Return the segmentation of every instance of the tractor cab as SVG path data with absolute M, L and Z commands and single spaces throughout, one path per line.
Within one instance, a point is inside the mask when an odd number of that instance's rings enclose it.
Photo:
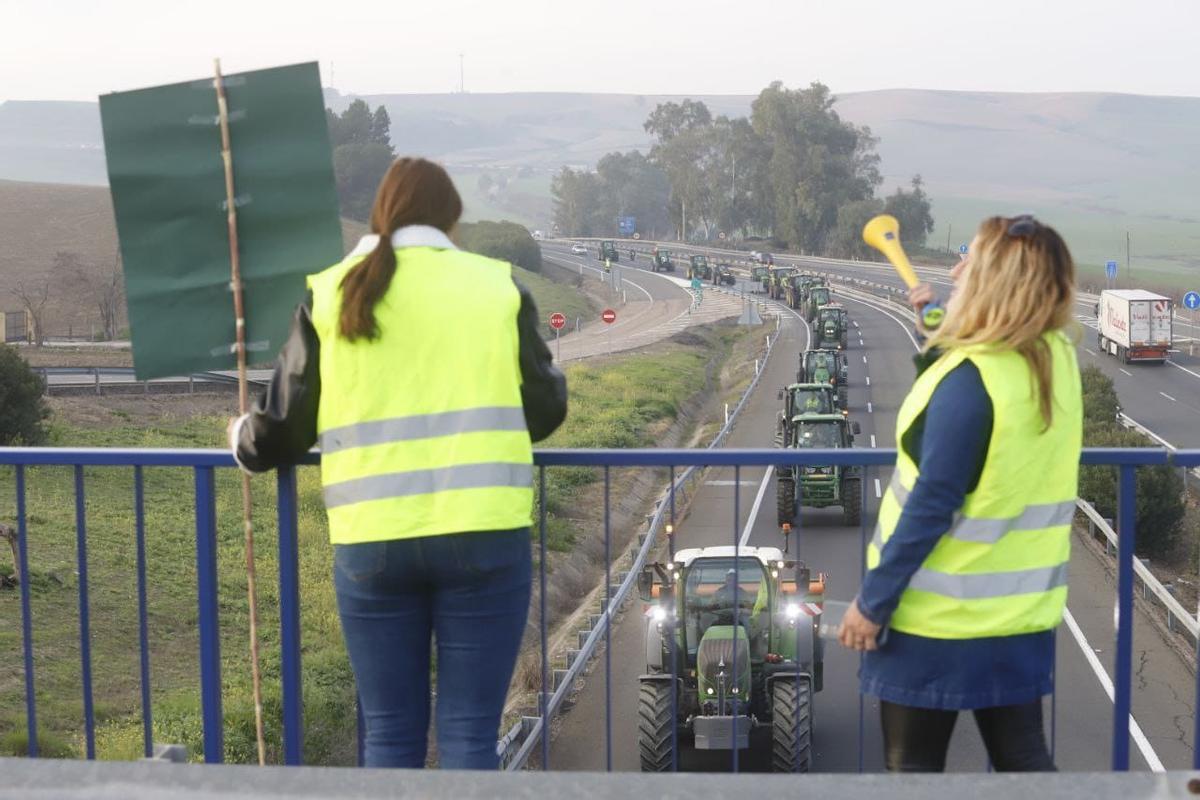
M 827 384 L 836 390 L 838 406 L 843 409 L 848 408 L 848 369 L 844 351 L 828 348 L 805 351 L 801 356 L 800 367 L 797 377 L 797 383 L 808 383 Z
M 810 322 L 815 319 L 819 308 L 830 303 L 832 298 L 829 287 L 824 285 L 813 286 L 809 291 L 808 296 L 808 302 L 805 317 Z
M 783 418 L 789 422 L 796 416 L 802 414 L 830 414 L 838 412 L 834 387 L 826 383 L 794 383 L 779 392 L 784 403 L 784 407 L 781 413 Z
M 848 316 L 846 308 L 838 303 L 830 303 L 819 308 L 815 322 L 815 332 L 818 346 L 822 348 L 831 348 L 842 349 L 847 346 L 848 336 Z
M 751 268 L 751 280 L 761 288 L 765 288 L 769 273 L 769 267 L 765 266 L 756 266 Z
M 617 263 L 619 259 L 618 251 L 613 241 L 609 240 L 605 240 L 600 243 L 598 254 L 599 260 L 608 263 Z
M 711 280 L 711 271 L 705 255 L 692 255 L 689 260 L 688 279 L 699 278 L 703 280 Z
M 661 271 L 670 271 L 674 273 L 675 269 L 670 250 L 656 248 L 653 253 L 652 266 L 652 270 L 656 272 Z

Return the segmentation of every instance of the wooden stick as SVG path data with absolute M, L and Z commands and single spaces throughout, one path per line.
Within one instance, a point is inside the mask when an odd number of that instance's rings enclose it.
M 231 287 L 234 301 L 239 398 L 239 412 L 246 415 L 249 405 L 248 394 L 243 289 L 241 281 L 235 193 L 230 138 L 228 106 L 219 58 L 214 61 L 216 91 L 220 125 L 226 194 L 228 235 L 230 245 Z M 266 764 L 261 677 L 259 650 L 256 580 L 250 475 L 242 472 L 243 521 L 249 610 L 249 634 L 258 759 L 260 767 Z

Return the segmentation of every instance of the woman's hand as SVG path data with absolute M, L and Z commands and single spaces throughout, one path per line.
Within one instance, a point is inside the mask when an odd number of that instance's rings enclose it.
M 908 299 L 910 304 L 919 318 L 921 309 L 936 298 L 932 286 L 928 283 L 921 283 L 908 292 Z
M 838 640 L 844 646 L 850 649 L 861 651 L 872 651 L 877 649 L 877 640 L 881 627 L 867 619 L 860 611 L 857 597 L 847 610 L 838 631 Z

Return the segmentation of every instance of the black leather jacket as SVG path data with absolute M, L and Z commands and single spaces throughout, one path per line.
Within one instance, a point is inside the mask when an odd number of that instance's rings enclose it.
M 289 335 L 278 356 L 271 381 L 237 432 L 236 454 L 241 466 L 252 471 L 263 471 L 297 463 L 317 442 L 317 414 L 321 392 L 319 365 L 320 343 L 311 319 L 311 297 L 295 311 Z M 544 439 L 554 432 L 566 417 L 567 393 L 565 376 L 553 363 L 550 351 L 540 335 L 536 305 L 528 290 L 516 283 L 522 301 L 517 320 L 519 339 L 519 361 L 522 379 L 521 392 L 526 423 L 533 442 Z

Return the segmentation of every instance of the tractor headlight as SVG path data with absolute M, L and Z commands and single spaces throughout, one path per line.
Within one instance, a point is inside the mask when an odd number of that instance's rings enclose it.
M 794 603 L 790 603 L 785 606 L 785 615 L 787 619 L 793 621 L 797 619 L 801 613 L 799 605 Z
M 714 694 L 714 690 L 711 686 L 707 688 L 707 693 L 708 695 L 712 695 Z
M 652 620 L 660 623 L 666 620 L 667 612 L 664 607 L 656 605 L 650 608 L 649 614 Z

